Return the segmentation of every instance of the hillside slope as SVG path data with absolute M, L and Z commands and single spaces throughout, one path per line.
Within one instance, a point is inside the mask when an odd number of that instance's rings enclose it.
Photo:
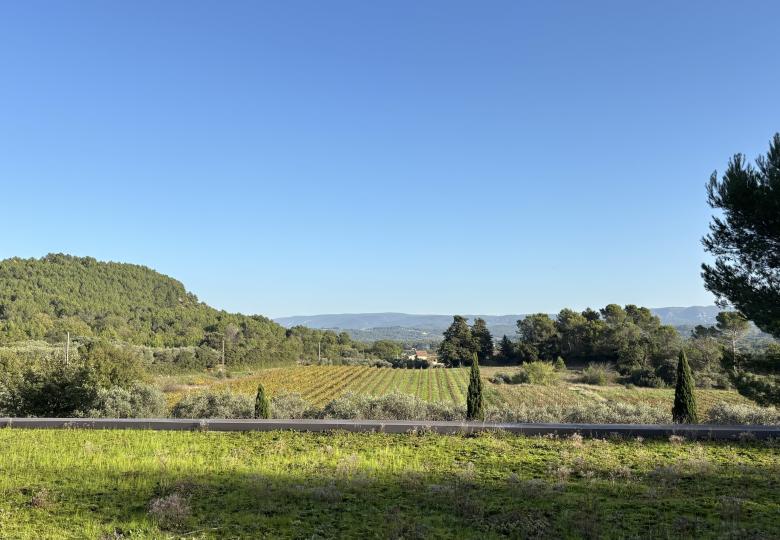
M 354 344 L 335 334 L 302 328 L 287 329 L 265 317 L 233 314 L 215 309 L 201 302 L 178 281 L 146 267 L 130 264 L 98 261 L 90 257 L 51 254 L 39 259 L 12 258 L 0 261 L 0 344 L 29 340 L 61 341 L 67 331 L 77 338 L 101 338 L 156 347 L 206 346 L 219 350 L 224 337 L 229 361 L 249 363 L 285 363 L 316 355 L 317 344 L 321 335 L 326 354 L 342 354 Z

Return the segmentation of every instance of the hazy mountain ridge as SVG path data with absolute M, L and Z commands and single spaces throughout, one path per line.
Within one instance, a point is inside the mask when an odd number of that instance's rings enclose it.
M 318 315 L 282 317 L 273 320 L 287 328 L 299 325 L 320 329 L 336 329 L 346 331 L 352 338 L 370 342 L 379 339 L 396 339 L 404 341 L 416 340 L 425 341 L 438 341 L 442 333 L 452 321 L 452 315 L 428 314 L 411 314 L 393 312 L 377 313 L 323 314 Z M 698 325 L 714 325 L 716 315 L 721 309 L 714 306 L 669 307 L 651 308 L 652 312 L 660 318 L 663 323 L 678 327 L 692 327 Z M 472 321 L 477 317 L 484 318 L 491 332 L 496 336 L 506 335 L 514 336 L 517 320 L 524 318 L 527 314 L 489 315 L 466 314 L 465 317 Z

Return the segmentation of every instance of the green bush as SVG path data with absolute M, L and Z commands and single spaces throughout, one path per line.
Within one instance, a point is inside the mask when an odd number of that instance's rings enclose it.
M 167 416 L 167 407 L 164 395 L 160 390 L 153 386 L 141 383 L 135 383 L 129 389 L 116 386 L 108 389 L 100 389 L 92 408 L 85 415 L 94 418 L 158 418 Z
M 35 344 L 19 348 L 4 349 L 0 355 L 0 411 L 11 416 L 64 417 L 82 416 L 99 405 L 98 401 L 102 391 L 114 387 L 129 388 L 144 377 L 143 358 L 140 352 L 131 347 L 122 347 L 99 341 L 92 342 L 73 348 L 67 363 L 61 349 L 51 349 Z
M 97 374 L 87 365 L 74 363 L 67 365 L 59 360 L 42 364 L 23 367 L 16 371 L 4 371 L 0 377 L 0 409 L 4 415 L 23 417 L 67 417 L 80 416 L 94 405 L 100 389 Z
M 316 418 L 319 412 L 315 409 L 297 393 L 282 393 L 274 396 L 271 400 L 271 414 L 272 418 L 285 419 L 289 419 Z
M 593 423 L 616 424 L 649 424 L 668 423 L 672 420 L 670 413 L 645 404 L 631 404 L 620 402 L 607 401 L 575 405 L 563 406 L 554 404 L 541 406 L 529 405 L 521 405 L 509 408 L 488 408 L 486 415 L 486 420 L 492 422 L 551 423 Z
M 381 359 L 369 358 L 342 358 L 338 363 L 339 365 L 362 366 L 374 367 L 389 368 L 394 367 L 394 364 L 390 361 L 385 360 Z
M 443 403 L 429 403 L 412 395 L 395 393 L 382 396 L 372 396 L 348 393 L 343 396 L 329 402 L 319 415 L 324 418 L 347 419 L 392 420 L 462 420 L 465 416 L 465 406 Z
M 706 420 L 708 423 L 729 425 L 748 425 L 752 424 L 763 425 L 780 425 L 780 410 L 774 407 L 764 407 L 742 404 L 729 404 L 724 402 L 720 402 L 708 410 Z
M 567 367 L 563 358 L 559 356 L 555 361 L 554 366 L 555 370 L 561 372 L 566 371 Z
M 585 384 L 598 385 L 604 385 L 609 382 L 611 374 L 607 367 L 601 364 L 589 363 L 587 367 L 582 370 L 580 381 Z
M 531 384 L 546 385 L 551 385 L 560 380 L 551 362 L 546 362 L 538 361 L 525 363 L 522 368 L 527 377 L 527 382 Z
M 115 386 L 126 388 L 130 387 L 134 382 L 144 379 L 145 375 L 142 355 L 138 350 L 130 346 L 119 346 L 101 341 L 94 341 L 79 347 L 79 356 L 94 374 L 97 384 L 103 388 L 109 388 Z
M 216 392 L 206 391 L 186 395 L 173 407 L 172 416 L 176 418 L 222 418 L 226 419 L 241 418 L 254 418 L 254 400 L 248 396 L 236 395 L 226 392 Z
M 663 380 L 657 376 L 654 370 L 647 368 L 636 368 L 630 371 L 628 378 L 628 382 L 636 386 L 656 388 L 662 388 L 666 385 Z
M 558 381 L 559 377 L 552 363 L 548 362 L 537 361 L 524 363 L 515 373 L 498 372 L 491 377 L 490 381 L 495 384 L 528 384 L 551 385 Z
M 780 404 L 780 374 L 771 374 L 763 375 L 744 371 L 740 371 L 731 377 L 731 381 L 739 393 L 761 405 L 771 405 Z
M 495 384 L 517 384 L 528 383 L 528 375 L 524 369 L 520 368 L 517 372 L 513 373 L 498 372 L 491 377 L 490 381 Z

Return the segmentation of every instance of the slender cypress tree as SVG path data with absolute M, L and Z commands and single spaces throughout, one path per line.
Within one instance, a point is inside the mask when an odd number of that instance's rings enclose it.
M 674 404 L 672 413 L 674 423 L 698 423 L 696 402 L 694 394 L 694 378 L 684 350 L 680 350 L 677 371 L 677 380 L 676 384 Z
M 255 403 L 255 412 L 254 417 L 260 419 L 266 419 L 270 418 L 270 409 L 269 402 L 266 396 L 264 388 L 262 384 L 259 384 L 258 386 Z
M 475 352 L 470 372 L 470 378 L 467 397 L 467 420 L 484 420 L 484 405 L 478 358 Z

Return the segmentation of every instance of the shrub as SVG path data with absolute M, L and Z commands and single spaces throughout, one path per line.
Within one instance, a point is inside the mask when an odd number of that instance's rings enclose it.
M 425 420 L 438 421 L 457 421 L 465 418 L 466 411 L 464 406 L 458 405 L 452 403 L 438 402 L 429 402 L 425 404 L 427 405 Z
M 19 371 L 4 371 L 0 383 L 0 410 L 5 414 L 11 416 L 63 417 L 82 416 L 82 412 L 92 408 L 97 398 L 100 388 L 95 370 L 79 362 L 67 365 L 59 361 L 46 362 L 41 364 L 21 367 Z
M 668 412 L 647 404 L 639 403 L 633 404 L 615 401 L 607 401 L 572 407 L 567 410 L 561 422 L 570 423 L 598 423 L 613 424 L 617 423 L 636 424 L 650 424 L 669 423 L 671 416 Z
M 557 423 L 654 424 L 671 422 L 671 412 L 644 404 L 631 404 L 620 402 L 609 401 L 566 406 L 554 404 L 541 406 L 521 405 L 510 408 L 485 407 L 485 420 L 489 422 Z M 317 416 L 326 418 L 382 420 L 395 419 L 404 420 L 408 419 L 437 421 L 442 420 L 457 421 L 466 418 L 465 406 L 448 403 L 427 402 L 411 395 L 403 394 L 390 394 L 378 397 L 353 394 L 347 394 L 328 403 Z M 306 414 L 314 414 L 311 410 Z
M 526 372 L 522 367 L 516 373 L 512 374 L 503 372 L 498 372 L 489 380 L 495 384 L 519 384 L 528 382 L 528 376 Z
M 114 387 L 99 390 L 93 407 L 85 414 L 89 417 L 98 418 L 154 418 L 165 417 L 167 413 L 167 407 L 165 398 L 162 392 L 154 386 L 141 383 L 135 383 L 130 388 Z
M 396 368 L 419 369 L 429 369 L 432 365 L 430 361 L 426 359 L 421 359 L 417 358 L 413 359 L 401 358 L 403 359 L 393 360 L 392 363 L 392 367 Z
M 558 376 L 552 363 L 548 362 L 537 361 L 527 363 L 522 366 L 514 373 L 499 372 L 493 375 L 489 380 L 495 384 L 532 384 L 549 385 L 553 384 L 558 380 Z
M 662 380 L 664 384 L 668 386 L 675 385 L 677 380 L 677 362 L 670 360 L 664 360 L 655 366 L 655 373 L 658 378 Z
M 489 379 L 491 383 L 496 384 L 505 384 L 506 382 L 506 377 L 508 377 L 508 375 L 504 373 L 498 372 L 500 373 L 496 373 Z
M 115 386 L 129 388 L 135 381 L 142 380 L 144 376 L 143 359 L 139 351 L 129 346 L 119 346 L 101 341 L 94 341 L 79 347 L 79 355 L 85 364 L 93 373 L 97 383 L 100 387 L 109 388 Z
M 186 395 L 173 407 L 172 416 L 176 418 L 252 418 L 254 414 L 254 402 L 250 397 L 223 392 L 216 392 L 206 391 Z
M 610 378 L 610 373 L 607 367 L 603 365 L 593 363 L 589 363 L 587 367 L 582 370 L 580 380 L 582 383 L 594 385 L 606 385 Z
M 283 393 L 275 395 L 271 400 L 271 415 L 274 418 L 287 419 L 295 419 L 316 417 L 317 411 L 297 393 Z
M 162 530 L 175 529 L 182 527 L 191 513 L 189 505 L 186 499 L 177 493 L 174 493 L 170 495 L 152 500 L 149 505 L 149 514 Z
M 522 369 L 524 370 L 527 376 L 527 382 L 532 384 L 545 385 L 549 385 L 553 384 L 558 380 L 558 376 L 551 362 L 546 362 L 538 361 L 536 362 L 529 362 L 524 364 Z
M 409 394 L 389 394 L 382 396 L 371 396 L 349 393 L 330 402 L 325 406 L 320 415 L 325 418 L 383 420 L 462 420 L 465 416 L 465 409 L 461 406 L 444 403 L 430 403 Z
M 562 357 L 558 356 L 556 360 L 555 359 L 554 368 L 555 370 L 561 372 L 566 371 L 567 368 L 564 360 Z
M 486 415 L 487 421 L 498 422 L 544 423 L 593 423 L 616 424 L 644 424 L 667 423 L 671 420 L 671 415 L 667 412 L 645 404 L 631 404 L 620 402 L 608 401 L 603 402 L 564 406 L 554 404 L 541 406 L 521 405 L 511 408 L 489 408 Z
M 361 366 L 388 368 L 393 367 L 393 363 L 389 361 L 381 359 L 369 358 L 343 358 L 340 362 L 341 365 Z
M 715 424 L 738 425 L 748 424 L 769 425 L 780 425 L 780 411 L 774 407 L 765 407 L 743 404 L 730 404 L 723 402 L 719 402 L 707 411 L 707 422 Z
M 425 419 L 427 411 L 426 402 L 412 395 L 393 393 L 378 397 L 350 394 L 332 401 L 324 409 L 324 417 L 329 418 L 348 418 L 381 420 L 388 419 L 408 420 L 415 419 Z
M 663 388 L 665 385 L 664 381 L 658 377 L 652 369 L 644 368 L 636 368 L 630 371 L 628 378 L 628 382 L 631 384 L 642 387 Z
M 718 372 L 695 372 L 694 375 L 697 388 L 702 388 L 731 389 L 732 386 L 726 373 Z
M 739 393 L 756 402 L 761 405 L 769 405 L 780 404 L 780 375 L 774 374 L 763 375 L 742 371 L 731 377 L 731 381 Z

